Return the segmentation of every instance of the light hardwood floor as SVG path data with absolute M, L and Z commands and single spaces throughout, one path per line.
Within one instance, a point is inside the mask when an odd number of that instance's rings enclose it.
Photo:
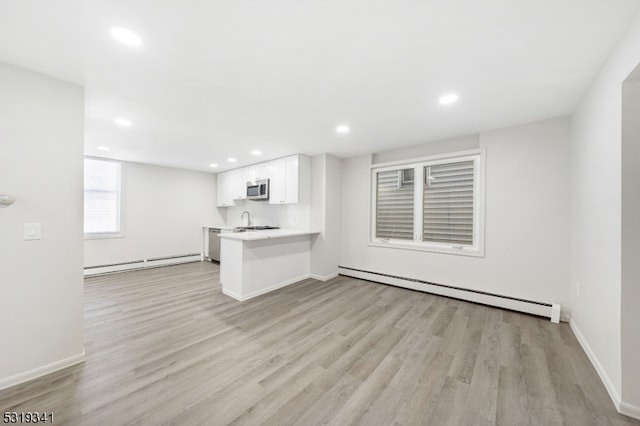
M 548 320 L 418 292 L 342 277 L 326 282 L 308 280 L 246 302 L 238 302 L 222 294 L 218 277 L 219 267 L 205 262 L 86 279 L 85 335 L 87 362 L 0 392 L 2 410 L 54 412 L 55 424 L 81 425 L 162 424 L 244 424 L 429 425 L 530 424 L 613 425 L 640 424 L 618 414 L 591 364 L 566 324 L 554 325 Z

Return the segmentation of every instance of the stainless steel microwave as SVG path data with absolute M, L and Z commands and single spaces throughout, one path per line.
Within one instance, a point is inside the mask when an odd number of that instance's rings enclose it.
M 247 182 L 246 197 L 249 200 L 269 200 L 269 179 L 257 179 L 259 180 L 251 181 Z

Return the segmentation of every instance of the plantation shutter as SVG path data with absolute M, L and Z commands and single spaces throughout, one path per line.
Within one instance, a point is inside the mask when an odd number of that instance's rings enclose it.
M 86 158 L 84 162 L 84 234 L 120 233 L 121 189 L 121 163 L 118 162 Z
M 474 161 L 459 162 L 428 166 L 424 168 L 425 178 L 424 189 L 423 230 L 423 241 L 438 242 L 465 245 L 473 245 L 474 225 L 473 221 L 474 215 Z
M 414 218 L 414 168 L 377 172 L 376 225 L 376 238 L 391 239 L 413 240 Z

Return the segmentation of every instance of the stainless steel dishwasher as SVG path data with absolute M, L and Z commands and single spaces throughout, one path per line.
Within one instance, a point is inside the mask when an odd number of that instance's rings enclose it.
M 220 262 L 220 239 L 219 234 L 221 233 L 221 229 L 217 228 L 209 228 L 209 237 L 208 252 L 208 256 L 210 261 Z

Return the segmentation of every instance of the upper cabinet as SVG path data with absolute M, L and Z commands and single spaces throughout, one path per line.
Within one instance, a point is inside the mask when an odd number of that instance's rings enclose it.
M 246 183 L 245 168 L 241 169 L 237 169 L 222 173 L 217 174 L 217 207 L 227 207 L 235 205 L 234 201 L 240 201 L 246 199 Z
M 299 199 L 298 188 L 300 157 L 298 154 L 293 156 L 287 157 L 270 162 L 272 166 L 271 169 L 270 191 L 269 204 L 293 204 L 298 203 Z
M 234 205 L 233 198 L 231 194 L 229 181 L 230 173 L 219 173 L 217 176 L 217 207 L 226 207 Z
M 246 199 L 246 184 L 247 180 L 246 175 L 246 168 L 242 168 L 229 171 L 229 186 L 233 200 L 240 201 Z
M 271 179 L 270 172 L 269 162 L 261 163 L 249 166 L 245 168 L 247 181 L 254 181 L 260 179 Z
M 301 177 L 310 173 L 310 158 L 300 155 L 294 155 L 288 157 L 261 163 L 242 168 L 231 170 L 226 172 L 218 173 L 218 183 L 217 206 L 222 207 L 234 206 L 234 202 L 246 199 L 246 182 L 261 179 L 270 179 L 270 191 L 269 204 L 294 204 L 299 202 L 299 189 Z

